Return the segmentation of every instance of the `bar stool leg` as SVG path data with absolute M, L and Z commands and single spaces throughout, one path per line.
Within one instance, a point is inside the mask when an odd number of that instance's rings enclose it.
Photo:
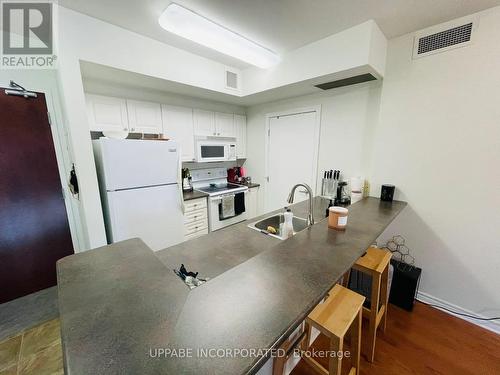
M 380 300 L 381 274 L 372 274 L 372 285 L 371 302 L 369 320 L 369 337 L 368 344 L 369 351 L 366 359 L 370 362 L 374 362 L 375 348 L 377 328 L 377 317 L 379 308 Z
M 356 370 L 355 375 L 359 375 L 360 365 L 361 343 L 361 338 L 362 316 L 362 309 L 360 309 L 358 315 L 352 324 L 351 329 L 351 341 L 350 345 L 351 349 L 351 357 L 352 365 Z
M 347 288 L 348 288 L 350 278 L 350 274 L 351 270 L 349 269 L 343 276 L 341 285 Z
M 304 323 L 304 327 L 305 335 L 301 343 L 301 350 L 303 351 L 307 351 L 309 347 L 309 342 L 312 335 L 312 327 L 306 320 Z
M 335 355 L 330 355 L 329 366 L 329 375 L 340 375 L 342 366 L 342 359 L 338 357 L 338 353 L 343 351 L 343 338 L 339 338 L 333 335 L 330 339 L 330 350 L 336 352 Z
M 382 303 L 384 306 L 384 313 L 381 324 L 382 322 L 382 330 L 385 334 L 387 322 L 388 306 L 388 283 L 389 265 L 384 271 L 382 274 L 381 281 L 381 286 L 380 299 Z

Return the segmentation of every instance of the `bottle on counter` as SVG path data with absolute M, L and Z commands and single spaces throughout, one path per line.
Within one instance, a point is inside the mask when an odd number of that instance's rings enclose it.
M 329 201 L 328 207 L 326 209 L 325 217 L 328 217 L 329 215 L 329 211 L 330 207 L 333 207 L 334 205 L 333 201 L 331 198 Z
M 284 214 L 283 232 L 283 236 L 284 238 L 288 238 L 292 237 L 294 232 L 293 227 L 293 213 L 290 208 L 286 208 Z

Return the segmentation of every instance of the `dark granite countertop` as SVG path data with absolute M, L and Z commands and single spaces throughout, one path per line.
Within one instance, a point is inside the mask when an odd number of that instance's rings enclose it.
M 239 183 L 240 185 L 247 186 L 249 189 L 258 187 L 261 185 L 257 183 L 249 182 L 251 183 Z
M 150 250 L 139 240 L 131 240 L 64 258 L 58 262 L 58 287 L 64 357 L 67 374 L 228 374 L 255 373 L 267 359 L 263 356 L 207 357 L 197 355 L 199 349 L 263 349 L 276 347 L 293 331 L 343 274 L 378 236 L 407 204 L 403 202 L 386 203 L 374 198 L 367 198 L 349 207 L 348 228 L 343 232 L 328 229 L 324 214 L 328 201 L 318 197 L 314 200 L 316 224 L 284 242 L 246 227 L 253 219 L 155 253 Z M 172 272 L 180 263 L 213 279 L 191 291 Z M 188 358 L 167 356 L 151 358 L 149 352 L 159 348 L 193 350 Z M 307 201 L 292 206 L 295 215 L 305 217 Z
M 183 197 L 184 201 L 186 201 L 201 198 L 205 198 L 209 196 L 208 194 L 197 190 L 194 190 L 190 192 L 183 192 Z

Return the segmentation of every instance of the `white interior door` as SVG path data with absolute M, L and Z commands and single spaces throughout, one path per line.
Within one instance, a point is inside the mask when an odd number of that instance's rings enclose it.
M 286 201 L 292 187 L 298 183 L 307 183 L 315 193 L 319 139 L 319 123 L 317 119 L 318 111 L 309 112 L 270 117 L 268 124 L 267 174 L 269 178 L 266 188 L 266 211 L 276 210 L 287 205 Z M 302 188 L 297 188 L 295 195 L 295 203 L 308 198 L 307 192 Z

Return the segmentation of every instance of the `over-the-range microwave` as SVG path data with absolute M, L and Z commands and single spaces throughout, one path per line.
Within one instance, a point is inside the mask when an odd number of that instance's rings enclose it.
M 211 162 L 236 161 L 236 142 L 227 140 L 205 139 L 207 140 L 197 140 L 197 149 L 196 162 Z

